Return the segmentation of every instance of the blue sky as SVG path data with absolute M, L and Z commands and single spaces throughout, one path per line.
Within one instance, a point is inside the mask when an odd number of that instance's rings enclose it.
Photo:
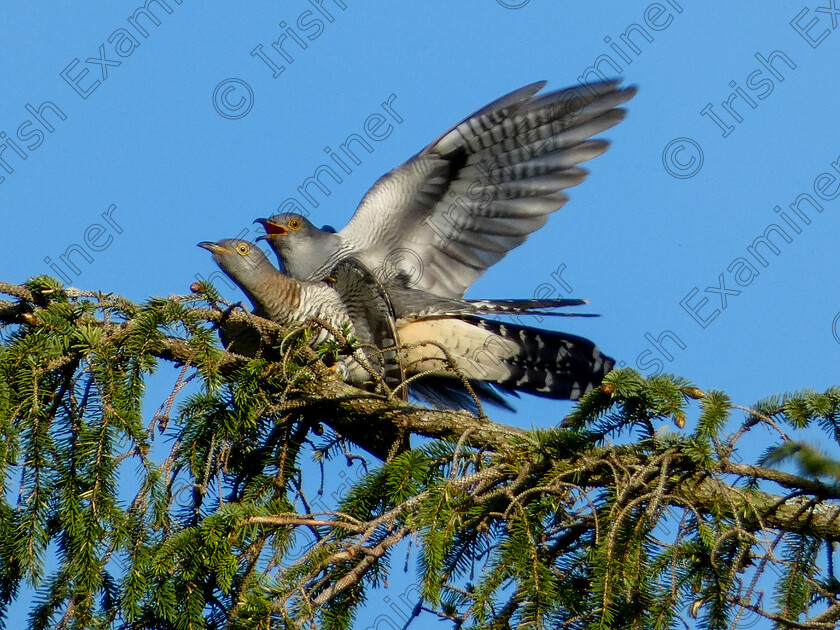
M 18 282 L 57 266 L 77 287 L 117 292 L 133 299 L 186 292 L 197 276 L 208 277 L 216 268 L 196 242 L 256 233 L 252 219 L 273 213 L 328 157 L 325 147 L 335 148 L 391 99 L 393 127 L 332 191 L 307 207 L 314 221 L 342 227 L 373 180 L 415 153 L 462 117 L 512 89 L 543 78 L 555 89 L 594 77 L 591 67 L 640 87 L 626 120 L 603 136 L 613 142 L 609 152 L 588 164 L 591 174 L 546 226 L 482 277 L 467 294 L 472 297 L 528 297 L 546 283 L 569 295 L 551 275 L 556 271 L 602 318 L 550 323 L 594 339 L 604 351 L 649 375 L 661 369 L 691 378 L 699 387 L 725 389 L 741 405 L 783 390 L 836 385 L 840 344 L 840 293 L 836 290 L 840 165 L 840 126 L 836 125 L 838 19 L 816 3 L 787 5 L 762 2 L 550 2 L 543 0 L 432 1 L 397 7 L 385 1 L 314 1 L 227 3 L 168 0 L 169 13 L 152 3 L 160 24 L 133 15 L 140 1 L 37 4 L 8 0 L 0 6 L 0 161 L 0 211 L 6 232 L 0 260 L 0 279 Z M 552 426 L 568 412 L 570 405 L 528 398 L 518 402 L 519 414 L 496 413 L 497 420 L 527 426 Z M 291 62 L 270 46 L 289 28 L 284 47 Z M 73 245 L 75 249 L 76 274 L 60 260 Z M 779 254 L 754 241 L 767 231 Z M 238 294 L 217 283 L 229 298 Z

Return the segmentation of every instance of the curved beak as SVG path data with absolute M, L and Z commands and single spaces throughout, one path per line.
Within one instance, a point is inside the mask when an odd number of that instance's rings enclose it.
M 254 221 L 254 223 L 258 223 L 265 229 L 266 233 L 265 237 L 260 237 L 263 238 L 275 235 L 285 235 L 289 233 L 285 226 L 276 223 L 266 218 L 259 218 Z
M 206 241 L 204 241 L 197 244 L 198 246 L 207 250 L 214 254 L 227 253 L 232 253 L 230 250 L 222 246 L 217 243 Z

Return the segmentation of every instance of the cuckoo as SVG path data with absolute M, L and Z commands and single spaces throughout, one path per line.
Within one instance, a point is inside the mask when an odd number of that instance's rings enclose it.
M 387 291 L 374 275 L 351 258 L 341 261 L 319 281 L 299 281 L 277 270 L 257 245 L 240 239 L 225 239 L 215 243 L 203 242 L 198 245 L 210 251 L 217 264 L 240 287 L 252 303 L 256 314 L 284 325 L 317 317 L 336 329 L 349 322 L 351 334 L 375 349 L 369 356 L 385 379 L 395 383 L 407 376 L 430 372 L 434 373 L 413 382 L 412 393 L 443 408 L 474 408 L 457 374 L 446 368 L 453 359 L 461 376 L 467 379 L 482 400 L 511 408 L 499 392 L 518 394 L 524 392 L 555 399 L 577 399 L 599 383 L 615 363 L 588 340 L 574 335 L 498 321 L 487 316 L 503 314 L 551 314 L 550 308 L 583 304 L 583 300 L 469 300 L 449 298 L 394 284 Z M 348 382 L 359 385 L 370 378 L 367 371 L 347 365 Z M 405 354 L 399 360 L 394 351 L 399 345 Z
M 403 284 L 438 295 L 459 298 L 482 273 L 546 223 L 548 215 L 563 206 L 568 198 L 563 191 L 582 182 L 587 173 L 579 165 L 605 152 L 608 142 L 591 138 L 621 121 L 626 114 L 619 106 L 635 95 L 635 88 L 619 88 L 619 81 L 606 81 L 537 95 L 546 82 L 533 83 L 505 95 L 458 123 L 405 163 L 380 178 L 366 194 L 344 229 L 318 228 L 300 214 L 285 213 L 257 220 L 266 230 L 265 238 L 290 276 L 300 280 L 319 281 L 341 260 L 351 255 L 388 285 Z

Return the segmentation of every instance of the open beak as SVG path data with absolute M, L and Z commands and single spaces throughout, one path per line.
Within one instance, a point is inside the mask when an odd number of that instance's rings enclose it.
M 260 224 L 265 229 L 266 233 L 265 237 L 259 237 L 264 239 L 273 235 L 284 235 L 288 234 L 288 230 L 283 226 L 273 222 L 271 220 L 264 218 L 257 218 L 254 222 Z
M 205 241 L 197 244 L 198 246 L 207 250 L 214 254 L 218 254 L 225 253 L 229 254 L 234 253 L 227 248 L 222 246 L 217 243 Z

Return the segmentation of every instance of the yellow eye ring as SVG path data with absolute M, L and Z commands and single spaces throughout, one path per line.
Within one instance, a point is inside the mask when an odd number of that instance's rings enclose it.
M 237 251 L 240 255 L 245 256 L 249 254 L 250 250 L 250 248 L 248 244 L 244 243 L 239 243 L 237 247 Z
M 300 219 L 298 218 L 293 218 L 288 221 L 288 226 L 290 230 L 297 230 L 301 227 L 302 223 Z

